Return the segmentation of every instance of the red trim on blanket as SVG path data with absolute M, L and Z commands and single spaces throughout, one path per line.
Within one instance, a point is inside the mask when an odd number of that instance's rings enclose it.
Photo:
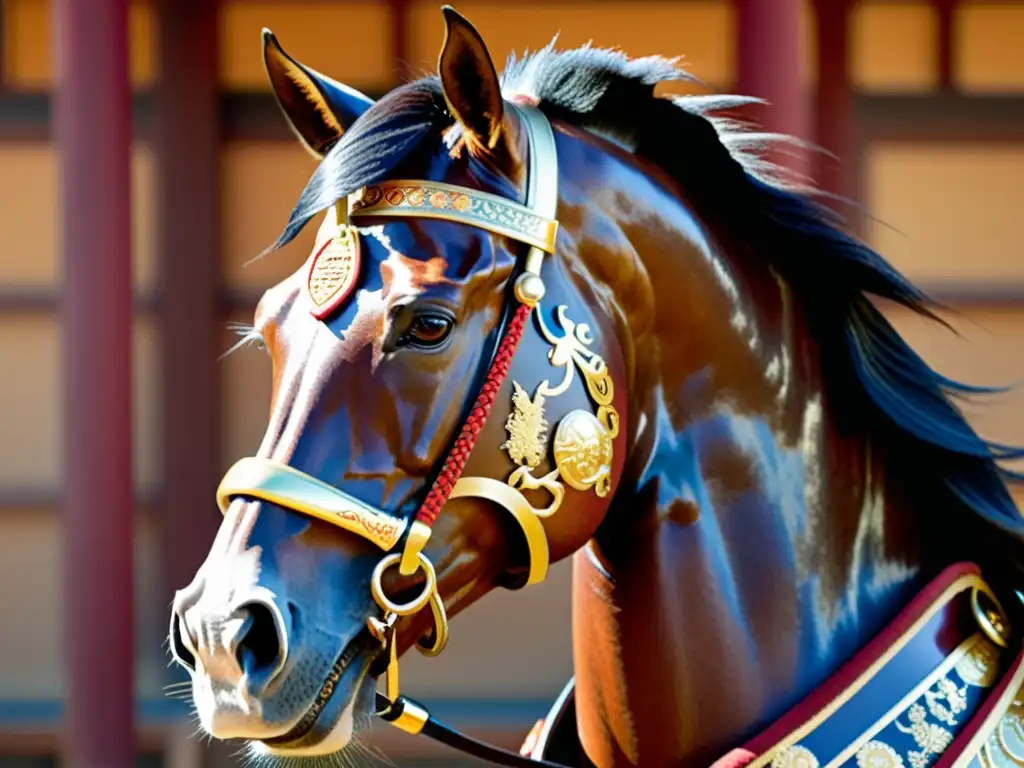
M 754 753 L 742 748 L 738 748 L 731 751 L 711 765 L 710 768 L 741 768 L 754 760 L 756 756 Z
M 855 654 L 853 658 L 831 676 L 797 705 L 778 720 L 743 746 L 743 750 L 759 755 L 769 750 L 815 715 L 837 696 L 856 681 L 873 662 L 889 649 L 942 594 L 956 580 L 973 573 L 980 576 L 980 568 L 972 563 L 957 563 L 946 568 L 916 596 L 911 601 L 886 628 Z

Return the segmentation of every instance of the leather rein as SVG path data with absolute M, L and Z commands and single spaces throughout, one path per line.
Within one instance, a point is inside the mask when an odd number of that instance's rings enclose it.
M 500 765 L 563 768 L 561 764 L 531 758 L 475 740 L 433 718 L 425 706 L 399 693 L 396 621 L 430 606 L 435 630 L 430 640 L 417 642 L 418 651 L 432 657 L 442 652 L 448 640 L 448 622 L 434 567 L 423 551 L 437 516 L 449 499 L 475 496 L 492 500 L 512 515 L 523 532 L 529 553 L 529 569 L 523 586 L 544 581 L 549 563 L 549 547 L 541 519 L 555 513 L 564 495 L 563 482 L 578 490 L 594 489 L 601 497 L 608 493 L 612 440 L 618 433 L 618 415 L 611 403 L 614 389 L 604 361 L 589 349 L 588 329 L 566 320 L 563 307 L 557 308 L 565 335 L 555 336 L 535 313 L 542 333 L 554 347 L 548 360 L 566 367 L 565 380 L 556 388 L 543 381 L 537 391 L 550 397 L 568 390 L 575 363 L 597 408 L 596 415 L 578 409 L 562 419 L 554 439 L 557 469 L 537 479 L 530 472 L 539 462 L 538 447 L 530 451 L 531 435 L 524 432 L 508 452 L 520 466 L 507 481 L 483 477 L 462 477 L 463 469 L 504 382 L 526 323 L 546 292 L 541 273 L 544 257 L 554 253 L 557 234 L 558 161 L 553 131 L 545 115 L 534 107 L 506 102 L 526 129 L 529 152 L 525 204 L 461 186 L 421 180 L 384 181 L 361 189 L 334 205 L 337 229 L 330 245 L 313 259 L 307 284 L 315 318 L 323 320 L 354 291 L 360 267 L 359 232 L 349 221 L 363 216 L 432 218 L 460 222 L 504 236 L 529 246 L 514 288 L 514 301 L 507 305 L 482 387 L 427 496 L 411 522 L 370 506 L 337 488 L 285 464 L 261 457 L 244 457 L 227 471 L 217 491 L 217 503 L 223 514 L 236 496 L 262 500 L 326 521 L 375 544 L 385 553 L 372 574 L 371 593 L 385 617 L 368 619 L 368 630 L 382 646 L 378 659 L 386 659 L 386 694 L 377 693 L 378 716 L 409 734 L 422 733 L 453 748 Z M 396 566 L 404 577 L 423 571 L 426 580 L 418 598 L 399 604 L 389 599 L 381 581 L 386 570 Z M 548 507 L 536 510 L 519 489 L 547 489 L 554 499 Z M 513 397 L 517 410 L 532 407 L 528 394 L 525 404 Z

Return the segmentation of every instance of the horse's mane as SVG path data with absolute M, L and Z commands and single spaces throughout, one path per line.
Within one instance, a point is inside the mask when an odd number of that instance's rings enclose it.
M 880 255 L 845 231 L 838 216 L 758 154 L 764 146 L 788 139 L 756 131 L 716 113 L 757 101 L 743 96 L 655 96 L 654 86 L 662 82 L 694 79 L 670 60 L 659 57 L 631 59 L 619 52 L 589 46 L 559 52 L 552 44 L 524 58 L 510 57 L 501 81 L 505 95 L 529 95 L 548 116 L 618 139 L 674 177 L 704 220 L 740 238 L 758 258 L 768 259 L 805 306 L 809 323 L 822 351 L 830 397 L 841 402 L 855 424 L 866 424 L 900 477 L 944 514 L 951 508 L 965 508 L 1024 543 L 1024 519 L 1017 510 L 1006 484 L 1024 482 L 1024 475 L 1001 466 L 1001 462 L 1024 458 L 1024 449 L 983 440 L 969 424 L 956 403 L 966 397 L 1000 390 L 966 385 L 938 374 L 906 343 L 867 296 L 882 297 L 941 323 L 930 307 L 937 306 Z M 343 196 L 386 177 L 429 136 L 436 136 L 451 124 L 438 78 L 428 77 L 395 89 L 370 108 L 328 153 L 309 182 L 275 248 L 292 240 L 311 218 Z

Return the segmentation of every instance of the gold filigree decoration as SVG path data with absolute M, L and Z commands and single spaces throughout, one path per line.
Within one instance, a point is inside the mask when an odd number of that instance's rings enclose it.
M 771 764 L 771 768 L 819 768 L 820 763 L 814 754 L 808 749 L 800 745 L 795 745 L 778 753 L 773 759 Z
M 618 413 L 611 404 L 614 397 L 614 386 L 605 361 L 589 346 L 594 340 L 588 325 L 584 323 L 575 323 L 567 318 L 565 304 L 556 307 L 556 317 L 563 331 L 563 335 L 557 337 L 548 327 L 539 311 L 536 316 L 542 335 L 553 346 L 547 355 L 552 366 L 565 367 L 565 374 L 561 383 L 553 388 L 546 379 L 537 389 L 548 397 L 554 397 L 567 391 L 573 380 L 575 369 L 579 369 L 590 397 L 598 407 L 596 416 L 613 439 L 617 436 L 619 427 Z
M 911 768 L 927 768 L 934 757 L 941 754 L 953 740 L 953 735 L 940 725 L 928 722 L 928 713 L 921 704 L 915 703 L 908 709 L 907 714 L 909 724 L 905 725 L 897 720 L 894 725 L 902 732 L 911 735 L 919 749 L 909 751 L 907 755 Z
M 518 382 L 513 382 L 513 411 L 504 424 L 510 437 L 501 446 L 519 466 L 506 481 L 511 487 L 523 490 L 545 489 L 553 500 L 546 508 L 534 510 L 539 517 L 547 517 L 557 511 L 564 497 L 563 482 L 576 490 L 585 491 L 593 488 L 600 498 L 610 493 L 614 438 L 619 434 L 619 416 L 613 405 L 614 387 L 605 362 L 590 346 L 594 340 L 588 325 L 575 323 L 566 316 L 566 306 L 559 305 L 555 313 L 563 334 L 557 337 L 545 323 L 539 310 L 536 315 L 542 336 L 553 346 L 547 356 L 553 366 L 566 368 L 562 381 L 554 388 L 547 378 L 539 384 L 532 399 Z M 576 368 L 580 369 L 588 394 L 597 407 L 596 414 L 574 409 L 559 422 L 553 440 L 554 470 L 537 478 L 531 473 L 543 457 L 547 425 L 543 409 L 546 398 L 556 397 L 566 392 L 572 383 Z
M 340 224 L 336 233 L 313 258 L 307 278 L 307 288 L 309 296 L 315 307 L 312 314 L 319 319 L 323 319 L 334 311 L 352 292 L 359 274 L 360 264 L 360 248 L 358 231 L 348 225 Z
M 923 693 L 928 710 L 933 717 L 943 723 L 952 727 L 957 725 L 956 716 L 965 711 L 967 706 L 966 693 L 966 686 L 959 687 L 946 676 L 937 681 L 935 690 L 929 689 Z
M 513 238 L 553 254 L 558 225 L 557 221 L 537 215 L 531 209 L 500 196 L 437 182 L 394 180 L 364 187 L 350 198 L 350 216 L 392 216 L 433 218 L 460 222 Z
M 513 461 L 521 466 L 536 467 L 544 456 L 544 440 L 547 435 L 548 423 L 544 417 L 544 395 L 540 391 L 536 392 L 532 400 L 526 390 L 517 382 L 513 382 L 514 390 L 512 397 L 514 409 L 509 415 L 504 425 L 510 437 L 499 447 L 508 452 Z
M 565 490 L 560 481 L 560 471 L 557 467 L 546 475 L 538 478 L 533 476 L 530 472 L 530 468 L 521 466 L 514 471 L 507 481 L 509 485 L 520 490 L 535 490 L 542 489 L 548 491 L 552 498 L 551 504 L 544 508 L 534 508 L 535 514 L 539 517 L 549 517 L 557 511 L 564 497 Z
M 856 758 L 858 768 L 904 768 L 904 761 L 894 748 L 882 741 L 874 740 L 865 744 L 857 751 Z

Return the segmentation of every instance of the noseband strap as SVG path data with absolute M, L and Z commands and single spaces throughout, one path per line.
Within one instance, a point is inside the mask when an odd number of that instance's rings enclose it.
M 245 457 L 236 462 L 224 476 L 217 490 L 217 503 L 223 515 L 234 498 L 242 496 L 272 503 L 330 523 L 371 542 L 386 552 L 390 550 L 399 542 L 407 527 L 407 521 L 375 509 L 339 489 L 287 465 L 260 457 Z

